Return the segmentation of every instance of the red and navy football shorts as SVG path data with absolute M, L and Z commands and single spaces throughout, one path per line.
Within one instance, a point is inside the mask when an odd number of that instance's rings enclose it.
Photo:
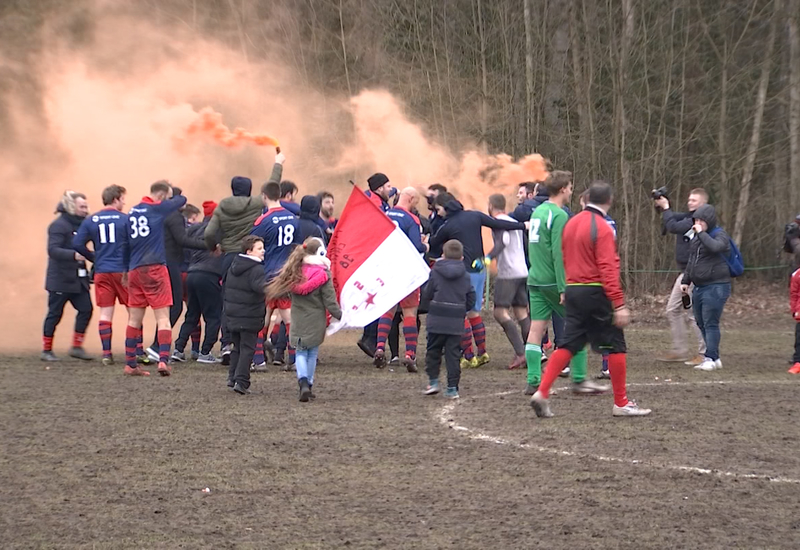
M 97 307 L 105 308 L 106 307 L 113 307 L 117 301 L 123 306 L 128 304 L 128 290 L 122 283 L 124 273 L 95 273 L 94 279 L 96 302 Z
M 291 310 L 291 300 L 290 296 L 285 296 L 283 297 L 276 298 L 268 301 L 268 308 L 273 311 L 276 310 Z
M 420 303 L 421 292 L 420 288 L 418 288 L 401 300 L 399 304 L 401 308 L 407 308 L 418 307 Z
M 138 267 L 129 273 L 128 298 L 128 306 L 135 308 L 145 308 L 149 306 L 153 309 L 167 308 L 172 306 L 172 293 L 168 270 L 165 265 L 149 265 Z
M 187 282 L 188 272 L 181 272 L 182 288 L 182 296 L 183 302 L 188 304 L 188 289 Z

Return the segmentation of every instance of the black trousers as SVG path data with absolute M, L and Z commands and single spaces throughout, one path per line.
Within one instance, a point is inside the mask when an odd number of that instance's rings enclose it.
M 175 347 L 177 351 L 183 352 L 191 334 L 198 325 L 201 317 L 205 320 L 205 333 L 200 352 L 205 355 L 210 352 L 217 340 L 220 329 L 222 313 L 222 292 L 219 275 L 213 273 L 201 271 L 188 272 L 186 284 L 188 297 L 187 310 Z
M 793 360 L 796 363 L 800 362 L 800 322 L 795 323 L 795 348 Z
M 228 379 L 240 384 L 243 388 L 249 388 L 250 384 L 250 366 L 252 362 L 258 337 L 258 332 L 241 331 L 231 331 L 231 341 L 234 347 L 231 353 L 231 359 L 229 368 Z
M 613 324 L 613 307 L 601 286 L 592 286 L 568 285 L 565 292 L 566 325 L 564 334 L 563 343 L 558 343 L 559 347 L 570 351 L 573 355 L 584 349 L 587 343 L 591 344 L 593 350 L 598 353 L 626 353 L 626 345 L 624 332 Z
M 80 334 L 84 334 L 87 328 L 93 312 L 93 307 L 88 287 L 76 293 L 49 292 L 48 301 L 48 312 L 44 322 L 43 336 L 50 337 L 54 335 L 56 327 L 62 318 L 64 308 L 67 302 L 71 303 L 77 312 L 74 330 Z
M 167 268 L 171 285 L 172 299 L 172 305 L 169 311 L 169 318 L 171 327 L 174 327 L 180 317 L 183 310 L 183 286 L 180 265 L 176 264 L 167 264 Z M 150 347 L 155 350 L 159 350 L 158 333 L 158 327 L 156 326 L 153 343 Z
M 224 290 L 228 272 L 237 254 L 238 253 L 226 253 L 223 259 L 223 263 L 222 267 L 223 271 L 222 282 L 222 298 L 224 302 Z M 224 315 L 222 315 L 221 332 L 221 344 L 223 347 L 231 344 L 231 338 Z
M 459 361 L 461 356 L 461 335 L 457 335 L 437 334 L 428 332 L 427 336 L 426 367 L 426 372 L 430 380 L 438 380 L 441 365 L 442 355 L 444 355 L 447 373 L 447 387 L 458 388 L 461 372 Z

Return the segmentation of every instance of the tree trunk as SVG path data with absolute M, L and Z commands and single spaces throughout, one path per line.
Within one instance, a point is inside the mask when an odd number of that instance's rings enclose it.
M 526 147 L 530 147 L 531 141 L 531 128 L 533 125 L 533 91 L 534 87 L 533 64 L 533 38 L 532 33 L 530 0 L 523 0 L 524 8 L 524 18 L 525 40 L 526 45 L 525 54 L 526 86 L 526 115 L 525 119 L 526 135 Z
M 792 212 L 800 212 L 800 29 L 798 29 L 798 7 L 792 3 L 789 25 L 790 55 L 789 131 L 790 145 L 790 163 L 789 186 Z
M 780 11 L 780 0 L 774 0 L 773 14 L 767 46 L 763 60 L 756 99 L 753 127 L 745 158 L 735 222 L 732 238 L 740 247 L 748 209 L 751 186 L 757 151 L 759 144 L 770 74 L 776 31 L 778 15 Z
M 339 0 L 338 7 L 340 38 L 343 56 L 344 68 L 349 97 L 352 97 L 352 91 L 347 60 L 347 53 L 345 36 L 343 22 L 343 11 L 342 0 Z
M 554 160 L 559 161 L 559 155 L 564 155 L 563 150 L 565 134 L 562 112 L 565 101 L 565 73 L 569 47 L 569 23 L 567 15 L 569 8 L 566 0 L 551 0 L 551 7 L 548 11 L 552 14 L 555 20 L 550 42 L 550 58 L 544 108 L 545 120 L 551 133 Z
M 623 21 L 621 45 L 620 49 L 617 76 L 617 100 L 616 104 L 619 139 L 618 161 L 622 185 L 623 224 L 620 242 L 620 250 L 622 261 L 623 280 L 627 285 L 630 262 L 631 224 L 630 208 L 632 183 L 630 166 L 626 157 L 628 126 L 627 116 L 624 99 L 627 86 L 627 74 L 630 51 L 633 39 L 635 19 L 633 0 L 623 0 L 622 4 L 624 21 Z

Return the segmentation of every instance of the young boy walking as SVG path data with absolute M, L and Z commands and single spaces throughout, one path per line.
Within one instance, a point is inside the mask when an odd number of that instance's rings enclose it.
M 449 240 L 443 246 L 443 259 L 435 263 L 425 290 L 426 299 L 430 300 L 427 322 L 427 339 L 426 372 L 430 380 L 424 395 L 433 395 L 439 393 L 439 378 L 442 356 L 444 354 L 447 372 L 447 389 L 444 396 L 455 399 L 459 397 L 458 390 L 461 371 L 459 363 L 461 354 L 461 341 L 466 314 L 475 306 L 476 294 L 463 262 L 463 245 L 457 240 Z
M 263 264 L 265 253 L 263 238 L 250 234 L 243 239 L 241 247 L 242 252 L 235 257 L 227 274 L 224 296 L 224 313 L 233 346 L 230 361 L 227 385 L 240 395 L 250 394 L 250 365 L 252 361 L 259 332 L 263 329 L 266 315 L 266 279 Z

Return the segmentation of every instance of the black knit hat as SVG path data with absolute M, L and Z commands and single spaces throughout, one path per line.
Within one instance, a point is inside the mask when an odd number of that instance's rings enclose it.
M 368 178 L 368 184 L 371 191 L 375 191 L 390 181 L 385 174 L 381 173 L 376 173 Z

